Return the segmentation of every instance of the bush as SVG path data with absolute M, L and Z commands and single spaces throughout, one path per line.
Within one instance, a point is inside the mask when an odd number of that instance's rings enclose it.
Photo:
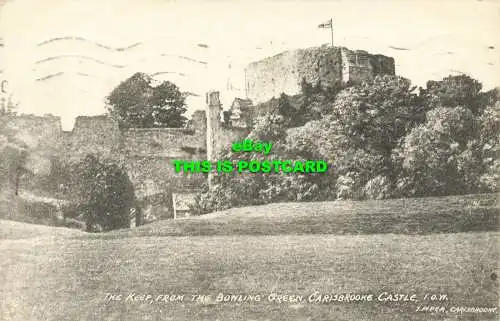
M 500 162 L 497 157 L 500 150 L 500 96 L 498 90 L 481 92 L 482 84 L 470 77 L 451 76 L 439 81 L 430 81 L 425 89 L 413 87 L 408 79 L 389 75 L 376 77 L 359 85 L 334 88 L 329 96 L 321 89 L 321 85 L 313 86 L 302 81 L 302 95 L 290 96 L 282 95 L 268 103 L 272 108 L 270 112 L 256 120 L 249 138 L 273 142 L 273 152 L 266 159 L 292 160 L 319 159 L 329 162 L 329 171 L 320 175 L 303 175 L 278 173 L 260 174 L 220 174 L 214 176 L 212 189 L 203 191 L 198 198 L 195 212 L 202 213 L 234 207 L 286 201 L 314 201 L 338 199 L 382 199 L 396 197 L 435 196 L 456 195 L 497 191 L 500 177 Z M 223 159 L 263 159 L 261 154 L 233 154 L 226 151 Z
M 81 213 L 86 223 L 87 231 L 94 231 L 102 228 L 105 232 L 114 229 L 130 227 L 130 209 L 137 206 L 134 192 L 134 188 L 125 170 L 113 162 L 99 159 L 96 155 L 88 155 L 81 161 L 72 165 L 72 169 L 73 176 L 69 185 L 71 192 L 76 198 L 78 205 L 73 215 L 77 215 Z

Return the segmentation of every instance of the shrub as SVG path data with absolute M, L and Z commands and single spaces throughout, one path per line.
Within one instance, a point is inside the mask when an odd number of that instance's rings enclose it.
M 87 155 L 84 159 L 77 163 L 72 165 L 73 169 L 72 171 L 73 175 L 70 188 L 78 203 L 77 211 L 81 212 L 87 226 L 87 231 L 94 231 L 100 227 L 105 231 L 114 229 L 130 227 L 130 208 L 135 207 L 136 201 L 133 186 L 125 170 L 121 167 L 110 161 L 100 159 L 96 156 L 92 155 Z
M 212 189 L 203 191 L 198 198 L 195 212 L 202 213 L 239 206 L 256 205 L 274 202 L 343 199 L 381 199 L 395 197 L 440 196 L 497 191 L 500 177 L 500 162 L 497 157 L 500 150 L 500 107 L 498 90 L 481 92 L 482 84 L 467 76 L 451 76 L 439 81 L 430 81 L 425 89 L 413 87 L 408 79 L 387 75 L 378 77 L 358 85 L 341 86 L 325 91 L 320 84 L 313 86 L 304 81 L 301 84 L 302 94 L 294 96 L 283 95 L 266 103 L 273 107 L 269 113 L 257 119 L 249 138 L 273 142 L 273 151 L 267 160 L 278 159 L 321 159 L 328 162 L 330 170 L 318 176 L 276 173 L 260 174 L 215 174 Z M 261 154 L 234 154 L 226 152 L 223 159 L 263 159 Z

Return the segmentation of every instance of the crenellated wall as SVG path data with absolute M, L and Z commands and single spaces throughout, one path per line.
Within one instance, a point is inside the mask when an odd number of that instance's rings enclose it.
M 124 165 L 135 188 L 138 198 L 143 200 L 162 193 L 196 188 L 206 181 L 206 176 L 175 173 L 172 160 L 176 159 L 187 160 L 191 159 L 200 160 L 206 159 L 206 118 L 204 110 L 193 115 L 189 128 L 168 128 L 120 129 L 117 123 L 107 116 L 78 116 L 72 131 L 62 131 L 60 117 L 24 115 L 9 118 L 3 130 L 13 134 L 16 139 L 25 143 L 27 147 L 27 158 L 24 165 L 30 174 L 24 180 L 32 180 L 49 174 L 55 162 L 71 162 L 79 160 L 89 154 L 98 154 L 104 158 L 113 159 L 118 163 Z M 5 211 L 5 207 L 12 206 L 12 167 L 15 162 L 1 163 L 0 175 L 10 179 L 0 182 L 0 210 Z M 7 162 L 7 149 L 0 158 L 1 162 Z M 31 182 L 22 182 L 22 186 L 29 186 Z M 149 204 L 143 204 L 147 208 Z
M 240 140 L 244 138 L 248 135 L 249 131 L 245 128 L 222 128 L 217 137 L 217 145 L 216 145 L 218 150 L 227 149 L 231 148 L 232 143 L 236 141 Z
M 64 151 L 63 157 L 67 157 L 71 160 L 76 160 L 90 153 L 99 154 L 108 157 L 112 157 L 117 156 L 113 153 L 119 142 L 121 134 L 117 123 L 106 116 L 102 115 L 100 116 L 80 116 L 76 118 L 74 127 L 72 131 L 63 134 L 63 146 L 62 150 Z
M 149 156 L 175 158 L 183 158 L 188 157 L 193 154 L 203 155 L 206 151 L 205 134 L 190 129 L 178 128 L 138 128 L 136 129 L 129 129 L 121 131 L 119 138 L 119 147 L 120 153 L 129 156 Z
M 130 178 L 135 187 L 136 194 L 140 199 L 166 192 L 179 191 L 199 187 L 207 179 L 202 175 L 176 173 L 172 161 L 177 160 L 206 160 L 206 138 L 205 133 L 199 130 L 170 128 L 147 129 L 134 129 L 122 130 L 115 154 L 122 158 Z

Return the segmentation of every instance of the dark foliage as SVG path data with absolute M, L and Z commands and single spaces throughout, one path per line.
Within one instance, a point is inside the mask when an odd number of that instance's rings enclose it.
M 177 128 L 186 126 L 187 118 L 183 115 L 186 111 L 185 100 L 185 96 L 174 83 L 167 81 L 163 82 L 157 86 L 153 86 L 153 79 L 144 73 L 137 73 L 132 76 L 118 85 L 110 94 L 107 98 L 107 109 L 111 116 L 115 118 L 122 128 L 138 127 L 140 128 L 163 127 Z
M 136 203 L 133 185 L 129 179 L 124 169 L 117 165 L 111 162 L 102 160 L 93 155 L 87 155 L 83 160 L 71 166 L 73 168 L 71 179 L 68 183 L 68 189 L 73 197 L 77 204 L 74 215 L 82 215 L 87 225 L 87 231 L 94 231 L 100 227 L 105 231 L 121 228 L 125 228 L 130 226 L 130 209 L 135 207 Z
M 468 76 L 449 76 L 440 81 L 430 81 L 425 89 L 412 86 L 409 80 L 398 76 L 378 76 L 359 85 L 337 86 L 325 89 L 321 84 L 312 85 L 303 80 L 301 84 L 302 94 L 295 96 L 282 95 L 270 101 L 271 111 L 255 121 L 250 138 L 273 142 L 273 150 L 266 159 L 322 159 L 328 162 L 330 169 L 327 173 L 319 175 L 251 174 L 219 174 L 214 177 L 213 187 L 200 194 L 196 210 L 202 213 L 234 207 L 284 201 L 299 201 L 349 199 L 379 199 L 399 197 L 458 195 L 482 192 L 497 192 L 500 175 L 499 151 L 500 102 L 498 90 L 481 91 L 482 84 Z M 261 154 L 235 154 L 227 151 L 222 154 L 228 159 L 265 159 Z

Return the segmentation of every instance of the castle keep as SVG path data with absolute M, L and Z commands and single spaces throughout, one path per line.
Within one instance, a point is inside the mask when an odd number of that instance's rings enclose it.
M 320 82 L 325 87 L 348 82 L 359 82 L 375 76 L 384 74 L 395 75 L 395 63 L 393 58 L 381 55 L 373 55 L 361 50 L 353 51 L 343 47 L 336 47 L 324 46 L 311 48 L 288 51 L 279 54 L 256 62 L 250 63 L 245 70 L 245 87 L 247 97 L 255 103 L 264 102 L 283 93 L 292 95 L 300 93 L 300 85 L 303 79 L 314 85 Z

